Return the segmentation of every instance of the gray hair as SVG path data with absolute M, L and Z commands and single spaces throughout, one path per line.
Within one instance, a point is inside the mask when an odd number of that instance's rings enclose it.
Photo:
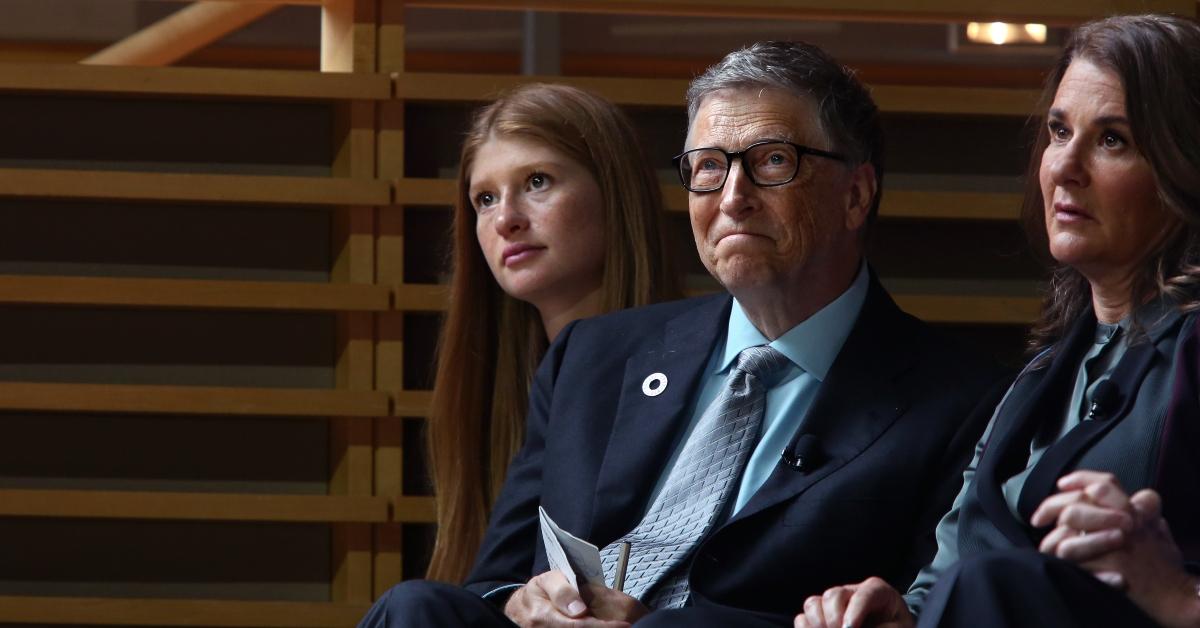
M 874 221 L 882 193 L 883 163 L 883 135 L 877 108 L 867 88 L 858 80 L 853 71 L 839 63 L 819 47 L 801 42 L 759 42 L 729 54 L 692 81 L 686 94 L 689 130 L 704 99 L 713 93 L 724 89 L 776 88 L 813 101 L 817 105 L 819 126 L 834 144 L 830 149 L 845 153 L 853 164 L 871 163 L 875 170 L 876 192 L 868 218 L 869 223 Z

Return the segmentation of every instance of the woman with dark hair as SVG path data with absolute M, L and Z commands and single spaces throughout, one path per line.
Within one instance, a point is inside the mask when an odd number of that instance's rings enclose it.
M 937 528 L 938 553 L 903 596 L 879 577 L 809 597 L 795 627 L 837 626 L 928 626 L 1200 626 L 1200 359 L 1200 115 L 1200 25 L 1170 16 L 1116 16 L 1077 29 L 1049 77 L 1039 115 L 1041 123 L 1028 174 L 1024 217 L 1033 245 L 1053 259 L 1054 269 L 1043 311 L 1032 332 L 1032 359 L 1000 403 L 965 475 L 962 492 Z
M 460 583 L 469 571 L 487 523 L 489 510 L 511 459 L 522 442 L 530 380 L 550 341 L 571 320 L 681 296 L 662 241 L 660 189 L 628 118 L 613 104 L 589 92 L 563 85 L 533 84 L 517 88 L 477 112 L 463 144 L 454 212 L 451 296 L 440 339 L 429 427 L 429 450 L 439 527 L 428 578 Z

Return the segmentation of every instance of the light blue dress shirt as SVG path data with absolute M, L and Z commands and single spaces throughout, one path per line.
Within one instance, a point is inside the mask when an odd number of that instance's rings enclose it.
M 704 412 L 720 392 L 739 353 L 746 348 L 768 344 L 788 358 L 791 363 L 768 392 L 760 438 L 747 463 L 729 517 L 740 510 L 767 479 L 796 432 L 855 323 L 866 297 L 870 279 L 865 260 L 850 287 L 832 302 L 770 343 L 750 321 L 737 300 L 733 302 L 725 336 L 715 344 L 704 372 L 707 374 L 693 406 L 691 420 L 646 505 L 647 509 L 657 498 L 684 445 Z M 488 598 L 509 593 L 523 585 L 512 584 L 499 587 L 482 596 Z
M 746 348 L 768 344 L 788 358 L 791 362 L 767 394 L 765 412 L 759 440 L 749 458 L 736 493 L 730 516 L 741 509 L 770 475 L 810 407 L 857 318 L 867 294 L 869 275 L 865 260 L 850 287 L 837 298 L 772 342 L 753 325 L 736 299 L 733 303 L 724 338 L 716 343 L 705 370 L 706 375 L 693 406 L 690 423 L 658 481 L 647 507 L 654 502 L 679 454 L 704 412 L 721 391 L 738 354 Z

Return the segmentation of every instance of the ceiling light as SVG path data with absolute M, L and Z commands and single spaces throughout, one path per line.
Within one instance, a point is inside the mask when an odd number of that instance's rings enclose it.
M 967 24 L 966 33 L 968 40 L 973 43 L 995 45 L 1018 44 L 1044 44 L 1047 40 L 1047 27 L 1043 24 L 1012 24 L 1000 22 L 983 23 L 979 22 L 971 22 Z

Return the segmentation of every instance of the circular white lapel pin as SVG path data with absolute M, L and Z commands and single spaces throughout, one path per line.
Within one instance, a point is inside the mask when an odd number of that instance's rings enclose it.
M 642 391 L 646 396 L 653 397 L 660 395 L 666 389 L 668 382 L 667 377 L 662 372 L 656 372 L 646 377 L 642 384 Z

